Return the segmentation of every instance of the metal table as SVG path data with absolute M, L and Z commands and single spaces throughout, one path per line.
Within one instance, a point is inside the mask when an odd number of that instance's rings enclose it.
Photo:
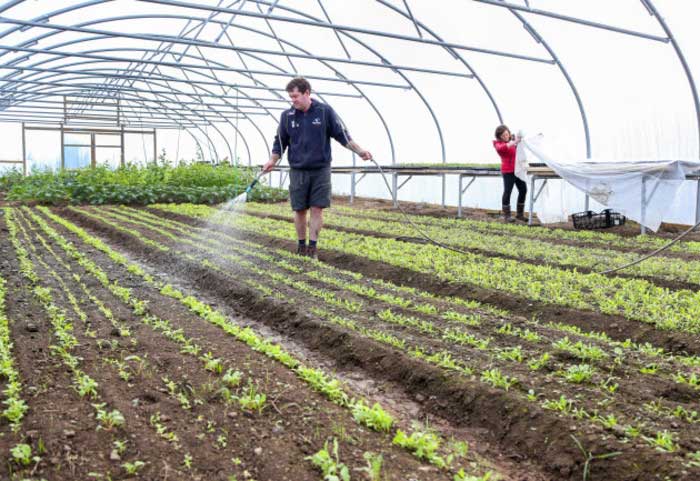
M 491 168 L 438 167 L 421 167 L 395 166 L 381 166 L 382 170 L 387 176 L 391 176 L 391 184 L 390 188 L 394 207 L 398 206 L 398 193 L 413 177 L 426 176 L 435 176 L 442 177 L 444 187 L 447 175 L 457 175 L 459 183 L 458 206 L 458 217 L 462 217 L 463 203 L 463 196 L 478 177 L 501 177 L 500 168 Z M 347 174 L 351 176 L 351 184 L 350 203 L 352 203 L 356 195 L 356 186 L 369 174 L 380 174 L 379 169 L 373 165 L 368 167 L 358 166 L 347 166 L 331 167 L 332 174 Z M 273 170 L 280 172 L 279 183 L 280 189 L 288 177 L 289 166 L 277 166 Z M 445 190 L 443 186 L 442 206 L 445 206 Z M 468 184 L 464 185 L 464 178 L 470 178 Z M 270 185 L 272 185 L 272 180 L 270 176 Z M 403 176 L 403 181 L 398 183 Z
M 532 226 L 533 212 L 534 204 L 549 179 L 562 179 L 551 168 L 544 166 L 532 166 L 527 170 L 530 177 L 530 190 L 529 212 L 530 216 L 528 224 Z M 649 203 L 653 197 L 658 187 L 658 182 L 652 186 L 648 186 L 648 176 L 643 176 L 640 195 L 641 211 L 641 234 L 646 234 L 646 228 L 644 224 L 646 209 Z M 696 191 L 695 223 L 700 222 L 700 171 L 685 176 L 687 181 L 688 180 L 697 182 Z M 535 185 L 537 180 L 543 180 L 538 190 L 535 194 Z M 586 194 L 586 202 L 585 209 L 588 210 L 589 198 Z

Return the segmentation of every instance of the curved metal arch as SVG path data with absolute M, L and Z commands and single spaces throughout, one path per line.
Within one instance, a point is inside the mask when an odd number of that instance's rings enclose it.
M 166 111 L 162 111 L 162 109 L 152 107 L 146 104 L 142 105 L 147 109 L 152 109 L 155 111 L 161 111 L 162 114 L 169 118 L 177 124 L 183 126 L 177 119 L 177 113 L 173 113 L 174 117 L 171 117 L 167 112 L 168 108 Z M 41 78 L 41 80 L 49 79 L 51 78 L 60 76 L 66 74 L 47 74 L 46 76 Z M 226 141 L 225 137 L 221 133 L 217 127 L 217 132 L 219 132 L 222 137 Z M 212 140 L 205 134 L 209 142 L 213 144 Z M 33 91 L 26 89 L 22 91 L 28 93 Z M 74 78 L 68 77 L 63 80 L 73 80 Z M 39 75 L 35 73 L 34 74 L 30 74 L 26 77 L 33 76 Z M 204 117 L 200 117 L 204 122 L 208 120 Z M 73 84 L 78 88 L 81 84 Z M 79 77 L 75 77 L 76 80 L 81 78 Z M 123 94 L 124 90 L 119 93 Z M 195 127 L 200 130 L 199 126 Z M 146 101 L 149 99 L 141 99 Z M 173 99 L 166 99 L 169 100 Z M 230 151 L 230 145 L 229 148 Z
M 362 89 L 353 83 L 347 84 L 359 93 L 376 113 L 386 132 L 390 146 L 392 160 L 393 164 L 395 161 L 395 150 L 393 137 L 389 128 L 381 112 L 371 100 L 367 96 Z M 249 26 L 232 24 L 226 24 L 230 27 L 236 28 L 252 32 L 269 38 L 273 38 L 281 44 L 285 44 L 297 50 L 306 54 L 311 54 L 311 52 L 294 43 L 287 40 L 281 39 L 276 36 Z M 317 61 L 336 73 L 341 76 L 343 75 L 337 68 L 326 61 L 317 59 Z M 386 64 L 391 65 L 384 57 L 375 52 L 368 46 L 362 42 L 358 42 L 373 53 Z M 409 84 L 413 90 L 416 90 L 408 78 L 400 74 Z M 258 57 L 249 52 L 240 52 L 251 57 L 258 59 Z M 266 86 L 266 84 L 258 79 L 254 79 L 251 75 L 251 79 Z M 216 20 L 210 20 L 210 22 L 223 24 L 224 22 Z M 266 143 L 266 147 L 269 155 L 269 147 Z M 323 95 L 319 95 L 323 100 Z M 167 16 L 172 18 L 172 15 Z M 226 35 L 229 40 L 231 39 Z M 277 93 L 271 90 L 271 92 Z M 275 67 L 281 69 L 280 67 Z
M 438 132 L 441 149 L 441 154 L 442 162 L 446 162 L 446 156 L 444 138 L 439 121 L 432 108 L 427 100 L 409 78 L 398 69 L 394 72 L 406 81 L 414 92 L 418 95 L 420 99 L 424 104 L 432 118 L 436 126 Z M 368 50 L 384 63 L 388 65 L 392 65 L 392 63 L 376 50 L 365 42 L 346 32 L 341 31 L 341 33 Z M 396 162 L 395 150 L 393 140 L 389 128 L 380 112 L 369 99 L 365 97 L 377 114 L 385 128 L 389 139 L 392 159 L 392 164 Z M 303 17 L 310 18 L 323 23 L 327 21 L 317 19 L 312 15 L 284 6 L 277 5 L 276 8 L 285 10 L 296 14 Z M 269 4 L 268 2 L 256 0 L 250 0 L 256 3 Z
M 108 51 L 122 51 L 127 50 L 142 51 L 142 49 L 135 49 L 131 48 L 127 49 L 114 48 L 112 49 L 96 49 L 83 51 L 77 53 L 88 53 Z M 46 48 L 49 50 L 62 47 L 76 43 L 81 43 L 85 41 L 85 39 L 80 39 L 62 43 Z M 249 158 L 251 158 L 249 145 L 246 137 L 244 133 L 237 129 L 237 131 L 244 140 L 244 144 L 248 153 Z M 260 130 L 255 121 L 243 113 L 248 121 L 249 120 L 261 134 Z M 55 58 L 46 59 L 44 62 L 35 64 L 38 65 L 56 60 L 62 57 L 53 57 Z M 183 95 L 194 97 L 197 95 L 195 94 L 191 94 L 186 92 L 182 92 Z M 235 129 L 236 127 L 227 119 L 223 117 L 225 121 L 231 125 Z M 224 135 L 220 133 L 225 142 L 228 144 L 228 141 Z M 200 58 L 194 55 L 188 55 L 187 57 Z M 228 149 L 231 156 L 233 155 L 230 148 L 230 143 Z M 160 95 L 156 93 L 150 92 L 157 97 Z M 224 99 L 223 102 L 228 103 L 232 106 L 234 106 Z M 174 100 L 181 105 L 184 105 L 180 102 Z M 167 100 L 173 101 L 173 98 Z M 61 65 L 67 65 L 66 63 Z M 194 139 L 198 142 L 200 141 Z M 244 95 L 248 95 L 244 93 Z
M 416 92 L 426 106 L 437 127 L 440 140 L 443 163 L 445 159 L 444 137 L 441 130 L 438 119 L 426 99 L 405 75 L 399 71 L 396 72 L 407 81 Z M 390 142 L 392 150 L 392 162 L 395 161 L 395 152 L 393 146 L 393 141 L 387 125 L 378 109 L 372 103 L 372 107 L 381 119 L 387 133 L 390 138 Z M 367 44 L 358 40 L 351 35 L 343 32 L 346 35 L 356 41 L 376 55 L 386 64 L 391 65 L 387 60 Z M 98 23 L 115 20 L 115 18 L 109 19 L 101 19 L 97 21 L 87 22 L 81 25 Z M 314 18 L 311 16 L 285 7 L 286 10 L 293 11 L 299 15 L 309 18 Z M 60 32 L 50 32 L 45 34 L 41 39 Z M 100 0 L 89 2 L 92 5 L 99 3 Z M 48 18 L 51 14 L 47 14 L 38 18 Z M 325 64 L 330 68 L 339 73 L 335 68 Z M 362 93 L 360 94 L 368 101 L 370 100 Z M 255 31 L 259 34 L 264 34 L 263 32 Z M 352 85 L 357 89 L 359 90 L 356 85 Z M 236 24 L 235 27 L 241 27 Z M 191 19 L 191 17 L 186 18 Z
M 189 20 L 194 19 L 204 21 L 202 18 L 171 15 L 132 15 L 130 16 L 114 17 L 105 19 L 101 19 L 81 24 L 82 25 L 92 25 L 92 24 L 118 20 L 125 20 L 139 18 L 177 18 Z M 392 151 L 392 162 L 395 158 L 393 143 L 388 127 L 381 114 L 376 107 L 356 85 L 352 85 L 365 100 L 367 100 L 380 118 L 390 138 L 390 143 Z M 33 38 L 28 43 L 49 37 L 61 33 L 61 31 L 52 31 Z M 110 0 L 94 0 L 86 3 L 90 6 L 105 2 Z M 269 36 L 268 34 L 249 27 L 245 27 L 246 29 L 262 35 Z M 52 13 L 36 17 L 40 20 L 56 14 Z M 326 62 L 321 62 L 329 68 L 339 73 L 339 71 Z M 307 53 L 310 53 L 286 41 L 283 41 L 291 46 Z M 60 9 L 63 14 L 71 10 L 71 7 L 66 9 Z M 269 154 L 269 147 L 265 140 L 264 144 Z M 256 125 L 256 128 L 264 139 L 264 135 Z M 214 22 L 224 24 L 220 20 Z M 238 25 L 233 25 L 237 28 L 243 27 Z M 76 42 L 66 42 L 70 44 Z M 206 63 L 208 59 L 204 59 Z
M 380 110 L 376 106 L 373 101 L 370 100 L 361 88 L 354 84 L 349 85 L 356 90 L 368 103 L 371 109 L 375 112 L 384 128 L 389 143 L 392 161 L 392 164 L 395 163 L 396 157 L 393 137 L 386 121 Z M 310 53 L 309 51 L 301 47 L 286 40 L 276 39 L 281 43 L 286 44 L 306 54 Z M 317 61 L 337 74 L 342 76 L 342 74 L 337 68 L 326 61 L 318 59 Z M 240 28 L 262 34 L 268 35 L 262 32 L 247 26 L 235 25 L 236 28 Z M 243 53 L 257 58 L 249 52 L 241 52 Z M 409 80 L 405 78 L 413 90 L 414 88 Z M 373 52 L 382 60 L 384 60 L 382 56 Z
M 403 78 L 424 104 L 435 124 L 439 139 L 441 151 L 441 158 L 443 163 L 446 162 L 446 156 L 445 141 L 440 122 L 430 104 L 421 92 L 406 75 L 395 69 L 395 73 Z M 490 99 L 500 121 L 501 115 L 495 100 L 474 70 L 469 65 L 454 49 L 445 45 L 440 45 L 454 56 L 459 58 L 460 60 L 474 77 L 482 86 Z M 341 30 L 340 33 L 354 41 L 374 54 L 384 63 L 389 65 L 393 64 L 375 49 L 346 31 Z M 411 16 L 382 0 L 376 0 L 377 2 L 403 16 L 413 23 L 414 21 Z M 320 22 L 324 22 L 302 12 L 285 6 L 276 5 L 282 9 L 304 17 L 311 18 Z M 440 42 L 444 42 L 441 38 L 420 22 L 416 21 L 415 25 L 423 28 Z M 270 3 L 263 0 L 250 0 L 264 5 Z M 392 143 L 392 163 L 395 163 L 395 155 Z
M 371 108 L 376 113 L 386 132 L 390 147 L 393 164 L 395 161 L 395 153 L 393 137 L 389 128 L 383 116 L 380 111 L 376 106 L 367 96 L 362 89 L 355 84 L 348 84 L 353 88 L 367 101 Z M 275 34 L 276 40 L 281 44 L 287 44 L 291 47 L 306 54 L 310 54 L 309 51 L 291 42 L 277 38 Z M 342 77 L 342 73 L 335 67 L 328 62 L 317 58 L 317 61 L 334 72 Z M 266 36 L 271 35 L 250 27 L 230 24 L 228 25 L 247 30 Z M 260 60 L 258 57 L 249 52 L 240 52 L 239 55 L 244 54 Z M 233 43 L 227 32 L 225 35 L 231 44 Z M 265 85 L 265 83 L 255 79 L 256 81 Z M 269 156 L 269 146 L 266 146 Z M 275 67 L 281 70 L 281 67 Z M 323 99 L 323 95 L 319 96 Z
M 229 151 L 229 155 L 232 156 L 233 155 L 229 144 L 226 138 L 223 134 L 210 120 L 206 120 L 205 127 L 210 124 L 222 138 L 226 144 Z M 198 126 L 196 129 L 203 133 L 209 144 L 213 149 L 216 156 L 218 159 L 218 152 L 213 141 L 211 139 L 207 130 L 202 130 L 202 128 Z M 152 95 L 154 95 L 150 84 L 160 85 L 158 81 L 152 81 L 149 83 L 144 82 L 146 86 L 149 90 Z M 161 95 L 165 98 L 168 98 L 164 95 Z M 166 84 L 167 86 L 171 88 L 170 86 Z
M 502 115 L 495 99 L 482 79 L 465 59 L 454 49 L 447 46 L 443 46 L 451 55 L 462 63 L 474 77 L 482 88 L 491 102 L 500 123 L 503 123 Z M 441 42 L 444 42 L 442 38 L 424 24 L 416 19 L 414 23 L 412 16 L 383 0 L 375 0 L 378 2 L 388 8 L 393 10 L 403 16 L 417 27 L 422 28 L 437 40 Z
M 518 12 L 528 13 L 529 8 L 522 7 L 517 5 L 511 5 L 507 2 L 489 2 L 485 1 L 482 3 L 489 3 L 507 8 L 516 16 L 531 33 L 535 32 L 533 36 L 537 40 L 538 36 L 542 41 L 543 45 L 554 61 L 553 63 L 558 65 L 576 98 L 577 102 L 582 118 L 586 135 L 587 151 L 590 156 L 590 134 L 588 131 L 588 125 L 583 104 L 576 88 L 573 80 L 559 60 L 555 53 L 553 48 L 542 39 L 529 24 Z M 650 14 L 654 16 L 669 37 L 669 39 L 653 38 L 655 40 L 667 40 L 671 42 L 678 57 L 685 71 L 686 76 L 690 85 L 694 101 L 698 127 L 698 139 L 700 142 L 700 103 L 696 86 L 691 72 L 680 47 L 673 36 L 670 28 L 661 17 L 656 9 L 650 0 L 640 0 L 642 4 L 646 7 Z M 417 29 L 419 36 L 422 28 L 427 32 L 431 33 L 439 42 L 430 42 L 436 45 L 440 45 L 451 53 L 457 58 L 458 54 L 454 49 L 448 50 L 452 48 L 433 32 L 430 32 L 426 26 L 417 22 L 411 13 L 406 13 L 382 0 L 376 0 L 381 4 L 388 8 L 392 9 L 408 19 Z M 105 2 L 109 0 L 91 0 L 78 5 L 55 11 L 36 18 L 43 19 L 48 19 L 52 16 L 58 15 L 62 12 L 66 12 L 78 8 L 87 8 Z M 22 0 L 15 0 L 0 6 L 0 11 L 4 11 L 11 8 L 16 5 L 23 3 Z M 275 1 L 273 5 L 271 2 L 265 2 L 253 0 L 258 4 L 263 4 L 270 5 L 283 10 L 294 11 L 287 8 Z M 494 99 L 489 95 L 492 103 L 500 119 L 500 113 Z M 332 28 L 338 36 L 338 31 L 329 19 L 326 26 Z M 25 28 L 19 25 L 9 30 L 13 32 Z M 435 121 L 437 121 L 434 113 L 428 105 L 429 110 Z M 341 32 L 348 37 L 352 38 L 348 33 L 341 28 Z M 173 4 L 182 2 L 160 2 L 158 3 Z M 3 32 L 0 36 L 1 37 L 9 34 L 7 32 Z M 462 61 L 468 69 L 470 68 L 462 58 Z M 6 54 L 7 51 L 0 53 L 0 57 Z M 487 86 L 478 79 L 484 88 Z M 385 127 L 389 134 L 388 126 L 384 123 Z M 196 95 L 182 93 L 185 95 L 196 96 Z M 254 81 L 256 80 L 254 76 L 250 76 Z M 444 157 L 444 146 L 443 148 L 443 159 Z M 7 82 L 12 82 L 8 78 Z M 236 28 L 241 26 L 234 25 Z M 273 8 L 270 8 L 269 14 Z M 264 17 L 266 21 L 269 19 Z M 255 125 L 254 121 L 250 121 Z M 273 30 L 273 35 L 276 36 Z M 3 89 L 0 86 L 0 91 Z M 358 31 L 356 29 L 351 31 Z M 368 102 L 370 101 L 365 97 Z M 536 13 L 533 9 L 533 13 Z M 419 96 L 420 94 L 417 90 Z
M 380 112 L 373 103 L 369 101 L 365 94 L 360 91 L 359 87 L 352 85 L 360 94 L 366 100 L 367 100 L 380 118 L 390 139 L 390 143 L 392 148 L 392 161 L 396 160 L 393 145 L 393 140 L 387 125 Z M 117 17 L 108 19 L 100 19 L 92 23 L 99 23 L 109 21 L 113 21 L 117 19 L 138 18 L 143 18 L 147 17 L 152 18 L 179 18 L 190 19 L 194 17 L 170 15 L 152 15 L 148 16 L 144 15 L 138 16 L 135 15 L 121 18 Z M 27 45 L 34 41 L 45 38 L 61 33 L 61 31 L 51 31 L 24 43 Z M 94 0 L 86 3 L 89 5 L 95 5 L 109 0 Z M 38 17 L 39 20 L 44 19 L 57 14 L 51 13 Z M 250 28 L 244 27 L 247 29 L 263 35 L 270 35 Z M 322 62 L 328 67 L 337 72 L 339 71 L 325 62 Z M 68 8 L 66 9 L 61 9 L 62 14 L 72 9 Z M 205 46 L 211 47 L 212 46 L 204 42 L 200 42 Z M 239 29 L 243 26 L 233 25 Z M 19 27 L 12 29 L 16 31 Z M 103 34 L 107 37 L 107 32 Z M 222 23 L 224 22 L 216 21 L 218 23 Z M 153 40 L 162 40 L 154 38 Z M 166 39 L 169 40 L 176 40 L 174 39 Z M 180 39 L 182 42 L 184 39 Z M 290 42 L 284 41 L 286 43 Z M 1 56 L 5 54 L 0 54 Z
M 646 7 L 647 11 L 655 18 L 668 37 L 681 63 L 690 86 L 695 108 L 698 133 L 698 156 L 700 159 L 700 99 L 696 85 L 690 68 L 687 63 L 686 59 L 670 28 L 664 19 L 660 14 L 651 0 L 641 0 L 642 4 Z
M 234 125 L 222 115 L 216 112 L 218 114 L 236 130 L 240 134 L 244 141 L 245 146 L 248 153 L 249 158 L 251 158 L 250 149 L 246 138 L 244 134 Z M 218 127 L 213 126 L 221 136 L 226 144 L 229 151 L 229 155 L 233 158 L 233 153 L 231 149 L 230 145 L 226 137 L 218 128 Z M 67 45 L 79 42 L 85 41 L 85 39 L 79 39 L 79 40 L 68 42 L 66 42 L 52 46 L 51 48 L 56 48 Z M 56 58 L 51 58 L 49 59 L 45 59 L 44 61 L 36 63 L 32 65 L 41 65 L 58 59 Z M 213 147 L 213 143 L 207 134 L 207 138 Z M 70 66 L 70 64 L 62 64 L 65 66 Z M 206 62 L 208 59 L 202 59 Z M 192 57 L 197 58 L 196 55 Z M 54 34 L 58 32 L 52 32 Z
M 29 101 L 47 97 L 54 97 L 58 95 L 64 95 L 68 93 L 58 93 L 55 91 L 48 92 L 40 91 L 25 91 L 25 94 L 33 94 L 33 97 Z M 181 127 L 184 130 L 191 136 L 197 145 L 201 146 L 199 141 L 192 133 L 188 128 L 186 128 L 176 121 Z M 138 100 L 129 99 L 134 102 L 138 103 Z M 51 88 L 49 87 L 38 87 L 41 88 Z M 147 101 L 149 99 L 143 99 Z
M 576 100 L 582 121 L 586 146 L 586 154 L 587 158 L 591 158 L 591 139 L 588 121 L 584 105 L 573 80 L 553 49 L 549 44 L 533 26 L 516 10 L 509 8 L 512 14 L 521 21 L 526 30 L 531 34 L 537 43 L 541 43 L 544 48 L 546 49 L 565 78 Z
M 641 38 L 648 40 L 671 44 L 682 66 L 691 90 L 696 116 L 696 124 L 698 132 L 698 157 L 700 157 L 700 97 L 693 76 L 682 49 L 676 40 L 672 31 L 651 0 L 640 0 L 640 2 L 650 15 L 654 17 L 663 30 L 667 37 L 661 37 L 641 32 L 575 18 L 542 10 L 534 9 L 529 6 L 525 7 L 518 5 L 514 5 L 502 0 L 476 0 L 478 2 L 507 9 L 522 21 L 526 28 L 536 40 L 540 39 L 545 47 L 562 71 L 574 94 L 579 105 L 586 132 L 587 146 L 587 155 L 591 156 L 590 136 L 582 102 L 575 88 L 573 81 L 565 70 L 558 58 L 541 36 L 522 16 L 519 12 L 530 13 L 568 22 L 573 22 L 586 26 Z
M 185 127 L 178 121 L 178 117 L 183 117 L 174 112 L 172 116 L 166 111 L 170 109 L 163 109 L 142 103 L 143 107 L 149 110 L 152 110 L 161 113 L 182 127 Z M 226 143 L 230 152 L 230 145 L 221 131 L 215 126 L 213 126 L 222 137 Z M 47 79 L 61 75 L 66 75 L 64 74 L 53 74 L 42 77 L 42 80 Z M 170 101 L 174 99 L 170 99 L 163 95 L 156 94 L 152 92 L 150 93 L 156 96 L 156 98 L 163 98 Z M 214 147 L 214 143 L 206 132 L 203 132 L 208 142 Z M 132 93 L 135 97 L 146 103 L 149 99 L 141 97 L 136 94 Z M 23 92 L 28 93 L 26 94 L 35 92 L 28 89 L 24 89 Z M 195 129 L 202 131 L 199 125 L 195 125 Z M 78 87 L 82 84 L 71 84 L 68 86 L 74 86 Z M 206 117 L 200 117 L 203 121 L 207 122 Z M 124 95 L 126 91 L 120 91 L 120 95 Z M 63 80 L 73 80 L 73 78 L 69 77 Z M 199 144 L 199 142 L 193 135 L 193 139 Z M 131 99 L 129 100 L 139 103 L 138 101 Z M 33 76 L 37 76 L 37 74 L 29 74 Z M 78 76 L 74 79 L 80 79 Z M 200 116 L 195 112 L 196 116 Z
M 274 114 L 265 106 L 258 101 L 249 96 L 247 93 L 239 89 L 236 89 L 238 93 L 254 104 L 265 110 L 269 115 L 275 118 Z M 251 123 L 263 139 L 263 143 L 268 149 L 268 156 L 269 154 L 269 148 L 263 132 L 262 131 L 255 120 L 248 116 L 245 112 L 241 111 L 241 114 L 244 115 L 245 119 Z M 87 53 L 115 51 L 153 51 L 149 50 L 128 48 L 114 48 L 110 49 L 96 49 L 84 51 Z M 219 66 L 224 66 L 223 64 L 201 57 L 189 54 L 186 54 L 182 56 L 203 60 L 208 63 L 213 63 Z M 222 102 L 232 107 L 236 106 L 226 99 L 222 99 Z M 244 141 L 250 159 L 251 159 L 250 150 L 247 146 L 247 141 Z M 241 136 L 245 138 L 245 136 L 240 130 L 236 129 L 236 130 Z M 207 104 L 200 104 L 203 106 L 207 106 Z

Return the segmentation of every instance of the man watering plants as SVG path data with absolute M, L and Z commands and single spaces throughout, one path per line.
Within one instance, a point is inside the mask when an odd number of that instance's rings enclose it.
M 263 172 L 270 172 L 281 157 L 285 149 L 289 148 L 288 159 L 290 167 L 290 198 L 298 240 L 297 253 L 317 259 L 317 244 L 323 218 L 323 209 L 331 205 L 331 150 L 330 139 L 332 138 L 365 160 L 373 159 L 371 153 L 361 147 L 351 139 L 340 118 L 330 106 L 311 98 L 311 84 L 304 78 L 294 78 L 285 86 L 293 107 L 282 113 L 270 160 L 264 165 Z M 308 230 L 309 246 L 306 245 L 307 233 L 307 214 L 310 210 L 310 220 Z

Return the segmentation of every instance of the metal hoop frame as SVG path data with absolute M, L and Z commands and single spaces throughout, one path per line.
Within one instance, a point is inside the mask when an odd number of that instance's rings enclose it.
M 269 78 L 301 75 L 339 87 L 315 93 L 321 98 L 339 96 L 365 103 L 377 117 L 389 145 L 392 163 L 396 161 L 395 138 L 390 124 L 376 104 L 376 94 L 367 89 L 403 89 L 415 95 L 433 125 L 442 162 L 447 162 L 444 135 L 440 117 L 411 76 L 415 74 L 452 77 L 475 83 L 491 105 L 496 121 L 502 122 L 502 112 L 488 84 L 466 57 L 495 56 L 506 62 L 527 62 L 558 69 L 571 93 L 581 119 L 581 131 L 588 158 L 592 154 L 590 129 L 584 100 L 556 50 L 552 39 L 546 39 L 533 25 L 532 18 L 544 18 L 633 37 L 648 42 L 669 44 L 688 82 L 694 106 L 700 159 L 700 97 L 684 52 L 652 0 L 639 0 L 640 5 L 658 24 L 663 36 L 530 7 L 528 2 L 493 0 L 468 0 L 487 8 L 498 9 L 515 17 L 544 52 L 540 57 L 446 41 L 441 35 L 415 15 L 408 1 L 373 0 L 390 15 L 411 27 L 397 31 L 367 28 L 332 21 L 325 0 L 317 0 L 322 16 L 295 9 L 292 1 L 236 0 L 212 0 L 208 3 L 179 0 L 138 0 L 145 12 L 115 16 L 99 16 L 100 9 L 112 0 L 88 0 L 58 9 L 44 12 L 28 20 L 12 15 L 31 0 L 10 0 L 0 5 L 0 23 L 8 27 L 0 32 L 0 69 L 10 72 L 0 77 L 0 121 L 61 123 L 66 119 L 65 108 L 53 107 L 64 95 L 85 100 L 79 110 L 99 112 L 100 102 L 119 100 L 121 126 L 185 129 L 203 152 L 208 152 L 211 161 L 219 161 L 217 146 L 224 144 L 231 160 L 237 159 L 221 126 L 232 129 L 241 140 L 251 164 L 253 143 L 261 144 L 269 155 L 269 140 L 257 118 L 276 119 L 286 100 L 283 89 L 270 85 Z M 459 69 L 447 70 L 425 65 L 410 66 L 393 63 L 376 38 L 447 51 L 457 62 Z M 338 56 L 320 55 L 277 34 L 283 24 L 331 31 L 341 48 Z M 119 25 L 147 25 L 151 20 L 173 26 L 172 33 L 133 33 L 134 28 L 120 30 Z M 243 68 L 229 66 L 206 55 L 213 48 L 236 56 Z M 333 75 L 308 74 L 296 66 L 297 61 L 318 63 Z M 144 42 L 144 47 L 103 47 L 102 42 L 107 39 Z M 391 72 L 395 80 L 381 82 L 372 76 L 378 69 Z M 78 13 L 89 20 L 68 24 L 60 20 Z M 253 42 L 258 39 L 277 44 L 277 49 L 261 49 Z M 267 29 L 251 27 L 249 19 L 263 20 Z M 346 67 L 365 66 L 360 75 L 357 68 L 351 76 Z M 358 49 L 364 53 L 362 61 L 349 53 Z M 230 73 L 239 76 L 241 81 L 230 81 Z M 252 129 L 240 128 L 238 120 L 243 122 Z M 263 67 L 249 68 L 249 62 Z

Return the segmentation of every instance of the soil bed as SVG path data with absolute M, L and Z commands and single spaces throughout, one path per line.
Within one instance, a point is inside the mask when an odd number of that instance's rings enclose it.
M 453 248 L 480 255 L 496 258 L 508 259 L 531 265 L 546 265 L 557 269 L 568 270 L 574 270 L 583 274 L 598 272 L 606 267 L 599 266 L 597 270 L 592 268 L 559 264 L 540 259 L 525 259 L 515 256 L 511 256 L 482 249 L 465 247 L 454 244 L 446 244 Z M 673 290 L 689 289 L 693 291 L 700 288 L 698 284 L 656 277 L 627 274 L 622 271 L 611 275 L 627 279 L 643 279 L 658 286 Z M 326 229 L 379 238 L 395 239 L 418 244 L 424 244 L 429 242 L 416 233 L 416 237 L 400 237 L 380 232 L 331 225 L 327 225 Z M 246 213 L 253 216 L 291 222 L 290 216 L 284 216 L 251 212 Z M 682 258 L 697 260 L 697 256 L 690 254 L 683 254 Z M 548 242 L 554 247 L 562 242 L 549 240 Z
M 435 403 L 425 403 L 427 409 L 434 409 L 454 422 L 489 429 L 504 446 L 516 447 L 518 454 L 534 457 L 548 451 L 545 466 L 558 479 L 577 478 L 576 472 L 580 467 L 580 452 L 571 439 L 569 427 L 560 419 L 531 405 L 523 405 L 520 400 L 500 391 L 495 391 L 413 360 L 397 352 L 327 324 L 322 324 L 302 312 L 311 306 L 299 306 L 264 298 L 243 285 L 232 283 L 231 279 L 194 264 L 176 273 L 198 283 L 199 289 L 225 301 L 231 306 L 303 342 L 307 347 L 326 353 L 337 361 L 339 366 L 357 366 L 376 376 L 402 383 L 407 391 L 427 399 L 434 395 Z M 636 448 L 634 464 L 627 455 L 600 461 L 593 471 L 606 477 L 600 479 L 645 479 L 646 473 L 656 472 L 664 464 L 663 457 L 649 450 Z M 62 211 L 63 215 L 123 246 L 149 263 L 170 273 L 176 261 L 172 254 L 158 252 L 133 238 L 71 211 Z M 594 452 L 608 452 L 621 447 L 616 443 L 610 443 L 599 437 L 583 434 L 580 440 Z M 637 470 L 643 465 L 642 472 Z
M 606 332 L 611 338 L 621 341 L 630 340 L 640 343 L 649 343 L 669 351 L 700 355 L 700 340 L 695 336 L 678 332 L 662 331 L 640 322 L 623 317 L 545 304 L 472 285 L 446 282 L 429 275 L 352 255 L 323 249 L 321 244 L 319 259 L 338 268 L 349 269 L 370 277 L 378 278 L 401 285 L 422 289 L 444 297 L 454 296 L 469 300 L 474 300 L 507 310 L 514 314 L 529 318 L 534 316 L 543 321 L 562 322 L 588 330 Z M 246 233 L 245 237 L 265 246 L 292 250 L 296 247 L 293 240 L 285 240 Z M 226 232 L 226 228 L 207 224 L 187 216 L 151 209 L 146 209 L 158 215 L 177 220 L 195 226 L 205 226 Z
M 117 479 L 128 477 L 120 465 L 125 459 L 146 461 L 139 474 L 149 479 L 225 479 L 234 474 L 240 479 L 251 477 L 260 480 L 318 480 L 319 472 L 304 458 L 320 450 L 327 439 L 339 437 L 342 461 L 353 467 L 366 465 L 364 452 L 384 452 L 383 474 L 389 479 L 448 479 L 448 473 L 418 461 L 407 452 L 387 442 L 387 435 L 372 432 L 353 421 L 349 413 L 308 388 L 289 370 L 227 336 L 174 301 L 155 292 L 149 292 L 148 316 L 166 319 L 174 329 L 204 348 L 212 356 L 223 360 L 225 368 L 240 370 L 243 376 L 240 387 L 234 390 L 235 395 L 244 395 L 249 379 L 269 400 L 261 412 L 240 409 L 237 402 L 227 403 L 220 393 L 221 381 L 204 368 L 200 357 L 184 354 L 176 343 L 152 329 L 143 316 L 133 313 L 66 255 L 55 242 L 47 242 L 60 259 L 51 256 L 31 234 L 34 226 L 23 213 L 16 215 L 16 222 L 28 233 L 36 252 L 27 248 L 42 286 L 51 287 L 55 302 L 70 311 L 67 293 L 72 292 L 78 299 L 78 306 L 88 304 L 71 272 L 78 272 L 95 299 L 101 299 L 132 333 L 126 337 L 116 335 L 106 318 L 91 314 L 89 327 L 74 321 L 82 370 L 99 381 L 100 400 L 122 413 L 126 420 L 125 427 L 110 431 L 97 429 L 90 401 L 80 399 L 66 376 L 54 378 L 37 402 L 32 401 L 26 423 L 38 429 L 18 435 L 37 449 L 39 437 L 46 449 L 33 474 L 54 479 L 88 479 L 91 472 Z M 144 286 L 132 290 L 133 295 L 146 295 L 148 290 L 138 278 L 94 252 L 85 249 L 112 281 L 122 285 Z M 45 411 L 40 403 L 44 399 L 63 412 L 75 413 L 77 424 L 66 434 L 70 418 L 40 426 L 32 417 Z M 26 372 L 26 365 L 34 363 L 37 351 L 24 351 L 24 345 L 17 344 L 17 357 L 22 360 L 22 379 L 37 377 L 33 371 Z M 127 440 L 123 461 L 112 454 L 112 440 Z M 21 285 L 16 265 L 2 270 L 11 285 Z M 8 311 L 19 318 L 26 302 L 11 302 Z M 117 362 L 126 363 L 129 380 L 123 379 L 115 367 Z M 13 250 L 3 235 L 2 252 L 14 259 Z M 82 246 L 82 241 L 53 225 L 75 245 Z M 68 467 L 62 460 L 64 450 L 73 453 Z M 65 283 L 60 283 L 49 272 L 54 270 Z M 42 324 L 38 333 L 48 332 L 48 325 Z M 131 364 L 135 358 L 140 360 L 138 369 Z M 87 335 L 86 327 L 95 334 Z

